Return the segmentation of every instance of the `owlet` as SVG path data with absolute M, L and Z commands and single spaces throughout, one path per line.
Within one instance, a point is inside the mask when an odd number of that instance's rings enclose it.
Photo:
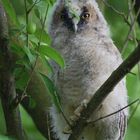
M 66 63 L 66 68 L 62 71 L 57 64 L 53 64 L 54 69 L 55 73 L 55 82 L 58 89 L 63 112 L 65 116 L 69 122 L 73 122 L 75 117 L 79 115 L 82 110 L 82 107 L 86 107 L 86 105 L 97 90 L 107 79 L 111 74 L 119 65 L 122 61 L 121 55 L 118 50 L 115 46 L 109 34 L 109 29 L 107 24 L 102 14 L 99 9 L 96 0 L 58 0 L 55 6 L 53 13 L 52 19 L 50 25 L 49 31 L 52 38 L 52 45 L 56 50 L 62 54 Z M 125 109 L 111 116 L 101 120 L 95 123 L 94 126 L 89 124 L 84 130 L 78 140 L 123 140 L 126 128 L 127 122 L 127 117 L 128 111 Z M 91 114 L 90 121 L 95 120 L 101 117 L 112 113 L 122 108 L 127 105 L 127 93 L 125 83 L 125 79 L 123 79 L 113 90 L 94 114 Z M 62 114 L 53 106 L 50 112 L 52 118 L 52 122 L 53 132 L 56 138 L 60 140 L 68 140 L 70 134 L 66 133 L 68 129 L 68 125 Z

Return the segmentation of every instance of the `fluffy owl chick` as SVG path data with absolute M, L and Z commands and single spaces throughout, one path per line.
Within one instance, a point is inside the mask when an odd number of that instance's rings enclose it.
M 61 53 L 65 60 L 66 64 L 66 68 L 62 71 L 57 64 L 53 64 L 55 72 L 56 85 L 58 89 L 63 111 L 68 120 L 71 122 L 70 116 L 76 116 L 77 110 L 79 110 L 79 114 L 84 103 L 89 101 L 94 94 L 97 90 L 111 74 L 118 66 L 122 61 L 120 53 L 114 45 L 109 35 L 108 27 L 106 21 L 101 13 L 95 0 L 72 0 L 68 2 L 62 0 L 58 0 L 53 13 L 53 17 L 50 26 L 50 34 L 52 38 L 52 45 L 57 51 Z M 128 110 L 123 110 L 105 119 L 100 120 L 93 125 L 89 124 L 84 130 L 79 139 L 80 140 L 123 140 L 126 127 Z M 104 101 L 94 114 L 91 114 L 90 120 L 95 120 L 101 117 L 109 114 L 114 112 L 127 105 L 127 94 L 125 84 L 125 80 L 122 80 L 114 89 L 110 94 Z M 68 140 L 69 134 L 64 134 L 64 130 L 67 123 L 61 113 L 57 112 L 56 107 L 52 107 L 51 111 L 53 131 L 56 137 L 60 140 Z

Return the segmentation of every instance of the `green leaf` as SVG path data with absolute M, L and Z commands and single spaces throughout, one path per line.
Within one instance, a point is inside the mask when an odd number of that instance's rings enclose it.
M 36 17 L 40 19 L 41 15 L 40 16 L 40 11 L 36 8 L 34 11 L 36 16 L 38 16 Z
M 52 75 L 53 73 L 53 68 L 52 67 L 46 58 L 47 57 L 41 56 L 40 56 L 42 64 L 43 64 L 43 67 L 44 65 L 47 70 L 48 75 Z
M 51 47 L 45 46 L 41 45 L 43 46 L 40 46 L 39 51 L 39 53 L 47 56 L 53 60 L 57 63 L 63 68 L 65 67 L 65 62 L 63 58 L 55 49 Z
M 33 109 L 34 108 L 36 107 L 36 102 L 31 96 L 29 99 L 29 108 Z
M 5 10 L 9 16 L 11 21 L 14 23 L 12 24 L 18 25 L 19 24 L 17 19 L 15 11 L 10 1 L 8 0 L 2 0 L 2 3 L 5 9 Z
M 23 57 L 23 58 L 16 61 L 16 65 L 20 66 L 24 66 L 25 68 L 29 70 L 31 67 L 29 61 L 30 60 L 26 57 Z
M 25 46 L 26 47 L 22 47 L 22 48 L 27 56 L 31 64 L 33 64 L 35 60 L 35 57 L 31 52 L 30 48 Z
M 43 0 L 46 1 L 48 4 L 53 5 L 54 4 L 56 0 Z
M 33 0 L 27 0 L 29 4 L 32 4 L 33 2 Z
M 20 45 L 19 47 L 18 45 L 13 43 L 12 45 L 11 43 L 11 47 L 12 53 L 13 53 L 19 56 L 20 56 L 20 57 L 25 55 L 25 53 Z
M 35 33 L 35 35 L 38 39 L 39 40 L 40 40 L 40 42 L 43 42 L 49 45 L 51 44 L 51 40 L 50 36 L 46 33 L 46 31 L 39 28 L 38 27 Z M 40 39 L 40 38 L 41 36 L 41 40 Z
M 28 73 L 25 69 L 21 68 L 16 68 L 14 72 L 15 73 L 15 77 L 16 81 L 15 79 L 16 83 L 16 88 L 22 90 L 24 90 L 25 87 L 29 78 L 29 74 Z
M 61 112 L 62 108 L 61 110 L 61 106 L 58 94 L 55 86 L 51 80 L 45 75 L 41 73 L 39 74 L 41 75 L 43 79 L 45 84 L 47 87 L 49 91 L 49 94 L 51 98 L 53 101 L 53 102 L 55 105 L 58 111 Z

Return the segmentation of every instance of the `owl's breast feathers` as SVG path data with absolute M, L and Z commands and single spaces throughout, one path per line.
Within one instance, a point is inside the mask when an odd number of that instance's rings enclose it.
M 105 43 L 106 41 L 105 42 L 97 39 L 98 38 L 90 39 L 88 37 L 88 42 L 87 40 L 86 42 L 87 38 L 83 37 L 80 37 L 72 39 L 67 39 L 66 45 L 63 41 L 60 43 L 56 45 L 59 46 L 64 46 L 59 48 L 55 46 L 56 49 L 61 53 L 64 58 L 66 62 L 66 67 L 62 72 L 60 71 L 57 82 L 58 82 L 58 86 L 62 92 L 63 94 L 63 98 L 67 99 L 68 97 L 68 101 L 73 102 L 78 99 L 80 100 L 85 97 L 86 94 L 93 94 L 109 76 L 116 67 L 120 64 L 121 60 L 118 50 L 115 47 L 110 39 L 109 38 L 109 43 Z

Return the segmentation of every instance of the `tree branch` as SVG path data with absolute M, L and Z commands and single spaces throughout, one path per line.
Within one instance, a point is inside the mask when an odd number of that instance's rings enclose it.
M 135 5 L 134 7 L 135 9 L 136 14 L 139 10 L 140 8 L 140 1 L 139 0 L 135 0 Z M 139 13 L 137 20 L 139 25 L 140 25 L 140 15 Z M 134 0 L 133 0 L 133 1 L 134 1 Z
M 48 112 L 49 108 L 51 105 L 50 98 L 48 94 L 47 95 L 48 91 L 40 76 L 37 73 L 33 72 L 33 75 L 29 83 L 27 90 L 27 95 L 32 96 L 29 98 L 32 98 L 35 102 L 35 106 L 33 107 L 30 106 L 30 101 L 28 97 L 24 99 L 23 100 L 21 103 L 26 110 L 30 115 L 35 123 L 38 129 L 43 135 L 44 137 L 48 138 L 49 136 L 49 117 Z
M 87 108 L 86 108 L 81 112 L 81 116 L 80 117 L 77 121 L 76 123 L 72 128 L 72 132 L 73 132 L 70 136 L 68 140 L 77 140 L 79 136 L 83 130 L 87 125 L 88 124 L 87 121 L 89 119 L 90 115 L 94 113 L 95 111 L 101 104 L 105 99 L 118 83 L 122 80 L 125 75 L 129 73 L 132 68 L 139 62 L 140 58 L 140 43 L 137 48 L 133 51 L 127 59 L 117 68 L 105 82 L 96 92 L 93 96 L 89 103 L 88 102 Z
M 7 132 L 8 136 L 13 137 L 19 140 L 24 140 L 24 136 L 22 128 L 20 116 L 19 110 L 18 106 L 17 108 L 13 110 L 10 108 L 11 102 L 15 97 L 16 95 L 14 83 L 14 78 L 12 74 L 12 60 L 11 53 L 9 50 L 8 28 L 6 14 L 1 4 L 0 5 L 0 95 L 3 109 L 6 123 Z

